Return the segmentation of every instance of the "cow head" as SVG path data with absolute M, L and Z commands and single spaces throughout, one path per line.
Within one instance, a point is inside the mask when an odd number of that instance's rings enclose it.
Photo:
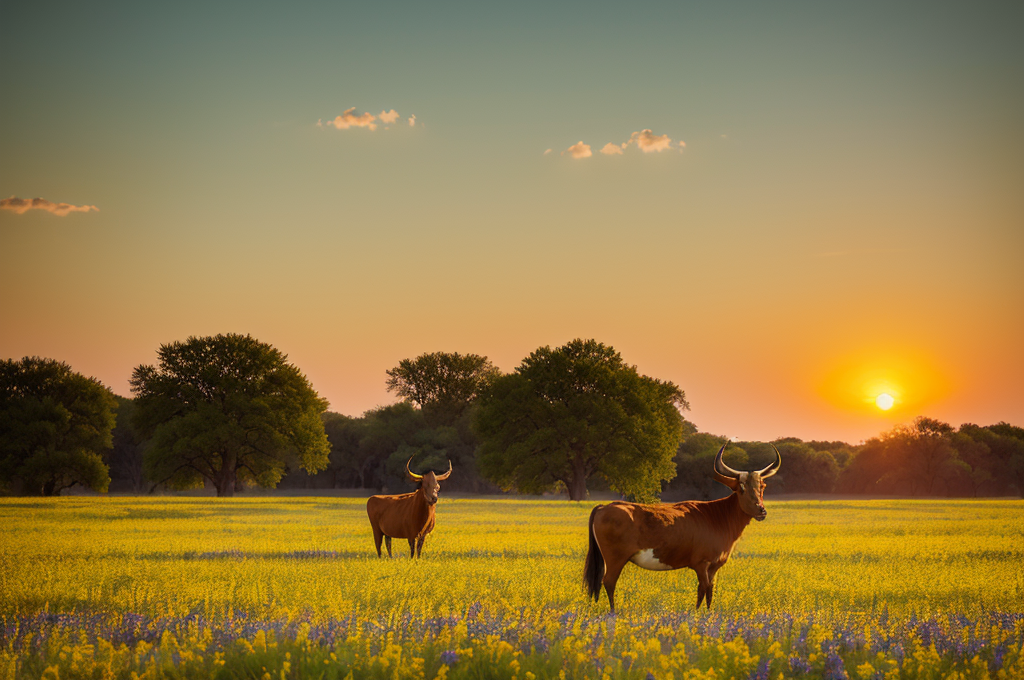
M 449 461 L 449 470 L 445 473 L 441 475 L 437 475 L 432 471 L 422 475 L 414 473 L 409 468 L 412 458 L 407 461 L 406 470 L 409 478 L 413 481 L 417 483 L 428 503 L 432 505 L 436 503 L 438 499 L 440 487 L 439 482 L 445 480 L 451 475 L 452 468 L 450 460 Z
M 716 480 L 732 489 L 738 496 L 742 510 L 756 520 L 761 521 L 765 519 L 767 513 L 763 503 L 763 492 L 766 485 L 764 480 L 776 473 L 781 465 L 781 456 L 773 443 L 772 447 L 776 453 L 776 460 L 764 469 L 755 471 L 737 471 L 727 466 L 723 460 L 723 454 L 728 442 L 721 447 L 716 457 L 714 465 L 714 475 Z

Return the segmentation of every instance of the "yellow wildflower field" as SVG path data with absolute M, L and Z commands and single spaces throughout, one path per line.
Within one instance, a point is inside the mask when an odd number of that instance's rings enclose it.
M 409 559 L 407 541 L 394 540 L 395 559 L 377 559 L 363 500 L 342 498 L 134 498 L 70 497 L 53 499 L 0 499 L 0 677 L 220 676 L 225 677 L 576 677 L 613 678 L 784 677 L 1024 677 L 1024 501 L 767 501 L 768 520 L 749 525 L 730 561 L 719 574 L 713 609 L 696 611 L 696 577 L 691 571 L 649 572 L 628 565 L 617 587 L 618 615 L 609 615 L 607 601 L 587 602 L 581 586 L 589 513 L 595 503 L 443 498 L 437 506 L 437 525 L 418 560 Z

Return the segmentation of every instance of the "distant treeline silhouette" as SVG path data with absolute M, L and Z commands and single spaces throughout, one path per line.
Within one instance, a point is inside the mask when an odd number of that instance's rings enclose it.
M 158 366 L 138 366 L 132 376 L 133 399 L 116 396 L 97 381 L 74 372 L 66 363 L 35 357 L 0 361 L 0 493 L 50 496 L 76 486 L 102 491 L 149 493 L 208 486 L 226 497 L 243 488 L 363 489 L 394 492 L 407 491 L 404 468 L 411 457 L 417 470 L 455 468 L 445 490 L 474 493 L 565 493 L 580 501 L 592 491 L 609 491 L 639 501 L 716 498 L 728 493 L 710 474 L 714 457 L 726 438 L 701 431 L 681 415 L 689 408 L 682 390 L 671 383 L 641 375 L 612 348 L 592 340 L 575 340 L 559 348 L 541 347 L 506 375 L 480 355 L 436 352 L 405 360 L 387 372 L 387 388 L 403 400 L 353 417 L 330 412 L 304 376 L 281 352 L 246 335 L 217 335 L 161 345 Z M 953 426 L 922 416 L 858 445 L 784 438 L 773 441 L 784 458 L 781 470 L 769 483 L 769 493 L 979 497 L 1024 495 L 1024 428 L 1006 424 Z M 729 443 L 727 461 L 736 469 L 765 467 L 775 457 L 769 442 L 739 442 Z

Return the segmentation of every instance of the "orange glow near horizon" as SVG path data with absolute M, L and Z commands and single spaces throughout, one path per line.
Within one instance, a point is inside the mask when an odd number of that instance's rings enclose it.
M 838 363 L 838 367 L 826 375 L 820 386 L 819 393 L 832 406 L 848 412 L 865 414 L 871 413 L 902 418 L 921 412 L 947 396 L 950 391 L 949 380 L 923 354 L 911 352 L 874 351 L 861 353 Z

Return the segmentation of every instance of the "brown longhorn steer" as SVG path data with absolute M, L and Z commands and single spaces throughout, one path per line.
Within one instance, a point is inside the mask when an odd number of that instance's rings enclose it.
M 409 468 L 411 457 L 406 466 L 408 477 L 419 485 L 416 491 L 399 495 L 374 495 L 367 500 L 367 512 L 373 532 L 378 557 L 382 557 L 381 542 L 385 540 L 389 558 L 391 554 L 391 538 L 408 538 L 412 557 L 418 557 L 420 553 L 427 534 L 433 530 L 435 522 L 435 507 L 439 493 L 439 482 L 448 478 L 452 470 L 450 460 L 448 472 L 438 476 L 432 471 L 422 475 L 414 474 Z
M 736 543 L 751 519 L 762 520 L 767 516 L 763 501 L 764 480 L 777 472 L 781 464 L 781 457 L 776 449 L 776 461 L 762 470 L 746 472 L 730 469 L 722 460 L 725 444 L 715 457 L 714 478 L 734 491 L 728 498 L 714 501 L 687 501 L 675 504 L 644 505 L 619 501 L 595 507 L 589 519 L 589 548 L 585 563 L 584 578 L 588 596 L 598 601 L 602 582 L 613 613 L 615 585 L 622 569 L 629 562 L 648 570 L 694 569 L 698 578 L 697 608 L 705 600 L 710 609 L 717 572 L 727 561 Z

